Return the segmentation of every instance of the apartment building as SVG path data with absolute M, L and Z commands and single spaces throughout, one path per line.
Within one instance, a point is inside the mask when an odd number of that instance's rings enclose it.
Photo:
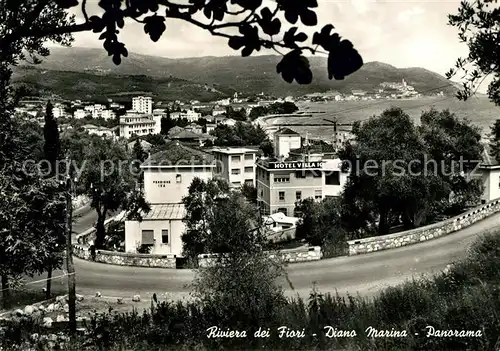
M 120 117 L 120 124 L 119 126 L 120 136 L 129 139 L 132 135 L 143 136 L 151 134 L 158 134 L 157 121 L 152 116 L 139 113 L 132 111 L 128 111 L 126 115 Z
M 106 120 L 112 120 L 116 118 L 116 115 L 114 111 L 105 109 L 101 111 L 100 117 Z
M 227 148 L 213 148 L 212 151 L 216 165 L 215 176 L 225 179 L 232 187 L 239 187 L 245 183 L 255 186 L 255 178 L 256 162 L 258 150 L 249 148 L 241 148 L 229 147 Z
M 73 115 L 75 119 L 82 119 L 89 115 L 89 114 L 86 110 L 82 109 L 77 109 L 74 113 Z
M 152 97 L 140 96 L 138 97 L 134 97 L 132 100 L 132 109 L 137 112 L 140 113 L 150 115 L 154 114 L 153 113 L 153 101 Z
M 171 142 L 160 152 L 151 156 L 141 167 L 144 172 L 144 197 L 151 205 L 151 212 L 142 215 L 142 221 L 125 221 L 125 252 L 137 253 L 137 248 L 143 245 L 150 246 L 152 254 L 172 254 L 182 256 L 183 247 L 181 238 L 185 231 L 185 225 L 183 221 L 185 210 L 182 200 L 188 193 L 190 185 L 195 177 L 205 180 L 212 178 L 214 167 L 212 156 L 199 150 L 193 149 L 176 142 Z

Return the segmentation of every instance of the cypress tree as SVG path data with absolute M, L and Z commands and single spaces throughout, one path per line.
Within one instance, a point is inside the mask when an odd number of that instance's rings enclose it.
M 44 154 L 45 158 L 50 166 L 50 176 L 54 176 L 55 174 L 56 161 L 58 160 L 60 152 L 60 139 L 58 127 L 57 122 L 54 118 L 53 113 L 53 104 L 49 101 L 46 106 L 45 118 L 44 131 L 44 138 L 45 142 L 44 147 Z

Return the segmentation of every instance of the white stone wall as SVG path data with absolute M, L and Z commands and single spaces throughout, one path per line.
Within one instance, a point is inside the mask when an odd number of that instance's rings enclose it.
M 363 254 L 383 250 L 414 244 L 443 236 L 465 228 L 487 217 L 500 211 L 500 199 L 497 199 L 469 211 L 463 214 L 441 222 L 415 229 L 398 233 L 355 240 L 348 241 L 349 251 L 349 255 Z

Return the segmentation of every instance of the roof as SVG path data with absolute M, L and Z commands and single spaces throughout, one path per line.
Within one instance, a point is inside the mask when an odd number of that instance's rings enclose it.
M 140 140 L 140 144 L 142 148 L 146 151 L 148 151 L 145 149 L 149 149 L 148 150 L 152 147 L 152 144 L 144 140 L 140 139 L 137 140 Z M 134 146 L 136 142 L 137 141 L 134 141 L 127 144 L 128 148 L 132 149 Z
M 171 136 L 181 132 L 184 131 L 184 128 L 177 126 L 176 126 L 172 128 L 168 131 L 168 135 Z
M 163 150 L 152 155 L 144 162 L 142 167 L 161 166 L 169 166 L 176 165 L 180 166 L 201 165 L 213 166 L 213 159 L 212 155 L 200 150 L 189 147 L 178 142 L 173 141 L 166 144 L 162 149 Z
M 143 220 L 182 220 L 185 216 L 186 212 L 183 204 L 158 204 L 154 205 L 151 205 L 151 209 L 149 213 L 143 215 Z
M 256 149 L 247 148 L 241 147 L 228 147 L 224 148 L 218 147 L 212 148 L 212 152 L 216 152 L 226 154 L 239 154 L 250 153 L 254 154 L 260 152 Z
M 488 144 L 484 144 L 484 148 L 482 156 L 482 166 L 498 166 L 500 165 L 500 161 L 499 163 L 494 156 L 492 156 L 491 148 Z
M 188 130 L 184 130 L 179 133 L 171 136 L 172 139 L 199 139 L 200 137 L 200 135 Z
M 300 135 L 300 134 L 288 128 L 284 128 L 279 130 L 274 134 L 279 135 Z

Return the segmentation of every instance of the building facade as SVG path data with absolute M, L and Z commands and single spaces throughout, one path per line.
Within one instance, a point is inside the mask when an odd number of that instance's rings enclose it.
M 138 113 L 134 111 L 128 111 L 126 115 L 120 117 L 120 123 L 119 128 L 120 136 L 128 139 L 129 138 L 134 135 L 141 136 L 158 133 L 158 129 L 157 127 L 158 121 L 153 118 L 152 116 Z
M 140 96 L 138 97 L 134 97 L 132 100 L 132 109 L 137 112 L 140 113 L 150 115 L 154 114 L 153 113 L 153 101 L 152 97 Z
M 259 150 L 247 148 L 213 148 L 212 153 L 214 156 L 216 167 L 214 175 L 226 180 L 233 188 L 239 187 L 246 183 L 255 186 L 256 182 L 255 174 L 256 168 L 256 162 L 258 151 Z
M 187 195 L 193 179 L 198 178 L 205 180 L 211 180 L 215 166 L 211 155 L 185 146 L 179 143 L 171 142 L 165 147 L 164 151 L 151 156 L 141 167 L 144 173 L 144 194 L 146 201 L 151 204 L 151 211 L 143 216 L 142 221 L 125 221 L 125 252 L 137 252 L 138 248 L 144 245 L 150 247 L 151 254 L 174 254 L 182 257 L 182 236 L 186 230 L 183 221 L 185 214 L 185 209 L 181 199 Z
M 295 209 L 296 202 L 308 198 L 312 198 L 316 200 L 321 200 L 328 197 L 336 197 L 341 194 L 348 179 L 348 173 L 342 171 L 342 161 L 339 159 L 325 159 L 323 155 L 310 155 L 309 159 L 280 162 L 276 160 L 260 160 L 257 162 L 256 175 L 257 193 L 259 205 L 263 214 L 269 215 L 279 212 L 283 213 L 287 216 L 297 216 Z
M 274 133 L 274 142 L 275 156 L 277 157 L 288 158 L 290 150 L 297 149 L 301 148 L 301 136 L 296 132 L 287 128 L 283 128 L 285 129 L 281 129 Z

